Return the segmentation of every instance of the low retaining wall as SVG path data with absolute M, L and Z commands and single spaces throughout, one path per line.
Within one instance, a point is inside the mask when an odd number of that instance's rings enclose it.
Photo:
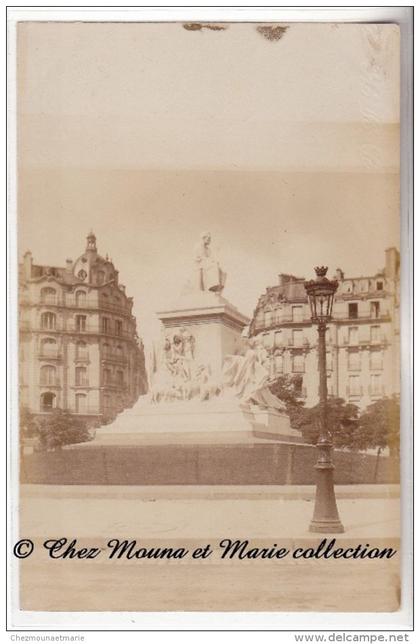
M 316 449 L 313 445 L 287 443 L 212 445 L 167 445 L 135 446 L 97 445 L 90 443 L 56 451 L 35 453 L 23 456 L 21 463 L 21 483 L 64 485 L 283 485 L 304 485 L 314 483 L 314 465 L 316 461 Z M 375 455 L 354 453 L 336 450 L 334 454 L 335 472 L 335 483 L 342 484 L 399 483 L 399 460 L 383 457 L 377 459 Z

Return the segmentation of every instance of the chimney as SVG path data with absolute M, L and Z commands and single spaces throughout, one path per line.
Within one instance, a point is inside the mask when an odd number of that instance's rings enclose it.
M 66 272 L 71 273 L 72 271 L 73 264 L 73 260 L 68 258 L 66 260 Z
M 29 250 L 25 252 L 24 257 L 23 263 L 24 267 L 24 275 L 25 279 L 29 279 L 31 278 L 32 270 L 32 254 Z
M 400 262 L 400 255 L 398 251 L 395 247 L 392 247 L 385 250 L 385 274 L 387 278 L 393 279 L 397 278 Z

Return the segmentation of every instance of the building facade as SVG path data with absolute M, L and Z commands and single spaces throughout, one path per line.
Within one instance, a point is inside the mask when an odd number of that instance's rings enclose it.
M 334 277 L 339 283 L 333 309 L 333 318 L 327 329 L 327 366 L 329 395 L 340 397 L 363 408 L 378 399 L 399 392 L 400 375 L 399 354 L 400 349 L 399 332 L 399 253 L 394 247 L 385 251 L 385 268 L 372 276 L 348 277 L 338 268 Z M 303 279 L 281 273 L 278 286 L 269 287 L 259 299 L 250 327 L 250 335 L 260 337 L 265 350 L 266 360 L 272 377 L 284 374 L 292 378 L 297 396 L 303 400 L 308 407 L 318 403 L 318 386 L 317 328 L 312 323 Z
M 110 422 L 122 410 L 133 405 L 139 395 L 147 392 L 147 382 L 143 346 L 137 334 L 136 319 L 132 313 L 133 299 L 126 294 L 124 285 L 119 283 L 119 275 L 111 260 L 98 255 L 95 234 L 88 235 L 85 252 L 74 262 L 68 259 L 65 267 L 34 265 L 31 253 L 27 252 L 19 269 L 20 340 L 19 357 L 20 404 L 36 414 L 42 415 L 50 413 L 54 408 L 61 408 L 86 419 L 92 425 Z

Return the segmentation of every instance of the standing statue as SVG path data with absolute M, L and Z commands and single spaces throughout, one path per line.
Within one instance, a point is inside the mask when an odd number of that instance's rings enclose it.
M 206 291 L 221 292 L 224 287 L 226 279 L 226 274 L 221 268 L 219 263 L 212 253 L 211 246 L 211 237 L 210 233 L 206 232 L 201 235 L 201 239 L 195 248 L 195 256 L 194 256 L 196 271 L 195 288 L 201 291 Z

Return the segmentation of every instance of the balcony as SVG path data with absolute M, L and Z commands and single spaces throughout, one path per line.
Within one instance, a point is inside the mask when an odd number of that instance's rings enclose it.
M 45 387 L 54 388 L 60 387 L 61 385 L 60 379 L 57 377 L 53 378 L 49 377 L 51 378 L 41 378 L 39 382 L 40 386 Z
M 349 398 L 361 398 L 363 395 L 363 388 L 362 386 L 349 388 L 351 387 L 347 386 L 346 389 L 346 393 Z
M 59 351 L 50 351 L 40 350 L 38 354 L 37 355 L 38 359 L 47 361 L 62 360 L 63 358 L 63 354 Z
M 98 416 L 102 415 L 102 413 L 100 409 L 96 406 L 87 406 L 83 409 L 77 409 L 74 407 L 69 407 L 68 409 L 69 413 L 82 416 L 85 415 L 94 415 Z
M 124 355 L 112 352 L 104 352 L 101 357 L 103 361 L 122 364 L 127 364 L 128 362 L 128 357 Z
M 306 318 L 294 319 L 290 316 L 282 315 L 284 316 L 277 316 L 270 321 L 255 321 L 253 326 L 255 332 L 259 332 L 259 331 L 276 329 L 280 327 L 285 324 L 302 325 L 312 325 L 310 318 Z
M 337 321 L 349 321 L 353 323 L 357 320 L 360 321 L 378 321 L 383 320 L 387 321 L 390 320 L 390 316 L 389 312 L 382 312 L 378 315 L 373 315 L 369 312 L 360 312 L 360 310 L 356 316 L 355 314 L 351 315 L 347 312 L 341 311 L 336 312 L 333 310 L 332 322 Z
M 103 382 L 102 388 L 108 389 L 107 388 L 124 390 L 128 390 L 128 385 L 126 382 L 111 378 Z
M 85 300 L 76 301 L 76 298 L 67 298 L 65 304 L 66 307 L 70 308 L 74 308 L 80 310 L 89 310 L 93 309 L 98 310 L 105 310 L 115 312 L 119 314 L 126 315 L 131 315 L 131 311 L 129 307 L 124 303 L 107 302 L 107 301 L 101 298 L 99 300 L 92 298 L 88 298 Z
M 106 328 L 101 325 L 93 324 L 87 324 L 82 326 L 78 326 L 74 324 L 69 324 L 64 331 L 69 333 L 73 333 L 83 335 L 100 335 L 116 337 L 127 338 L 132 339 L 134 336 L 133 332 L 122 330 L 121 331 L 116 329 L 110 325 L 110 326 Z
M 63 301 L 62 299 L 57 297 L 58 296 L 45 296 L 40 298 L 40 305 L 45 306 L 63 306 Z
M 77 388 L 84 388 L 89 387 L 89 380 L 86 378 L 79 378 L 81 379 L 77 380 L 74 386 Z

